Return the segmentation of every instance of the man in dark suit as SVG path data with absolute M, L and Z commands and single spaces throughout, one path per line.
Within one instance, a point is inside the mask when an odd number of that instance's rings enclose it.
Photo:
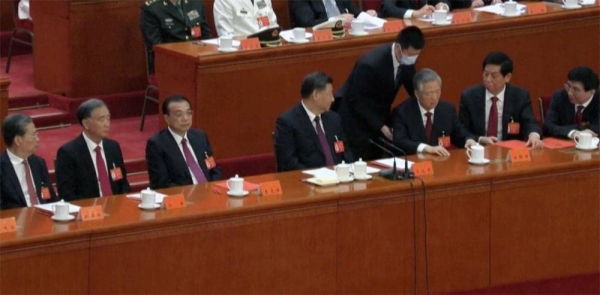
M 130 191 L 130 186 L 127 179 L 127 175 L 120 146 L 116 141 L 107 138 L 110 128 L 110 112 L 104 103 L 97 99 L 89 99 L 80 105 L 77 110 L 77 117 L 83 129 L 82 134 L 60 147 L 57 153 L 55 170 L 58 190 L 60 197 L 67 201 L 89 198 L 102 197 L 126 193 Z
M 311 27 L 322 23 L 333 17 L 342 17 L 346 23 L 351 23 L 354 18 L 358 16 L 361 12 L 354 4 L 352 0 L 295 0 L 291 2 L 294 22 L 294 26 L 299 27 Z M 372 16 L 377 16 L 377 12 L 373 10 L 369 10 L 365 12 Z
M 435 7 L 429 4 L 427 0 L 382 0 L 381 9 L 381 13 L 382 17 L 409 18 L 422 18 L 431 16 L 434 11 L 439 9 L 448 10 L 450 9 L 449 0 L 444 0 L 438 1 L 435 5 Z
M 210 181 L 219 180 L 221 176 L 220 167 L 216 165 L 207 135 L 200 129 L 191 129 L 193 112 L 189 101 L 181 95 L 174 95 L 166 99 L 162 105 L 162 111 L 168 127 L 154 135 L 147 141 L 146 150 L 146 158 L 150 181 L 150 186 L 154 189 L 205 183 Z
M 148 0 L 142 5 L 140 19 L 141 32 L 145 42 L 149 57 L 149 67 L 151 72 L 153 72 L 153 53 L 152 46 L 158 44 L 192 40 L 197 39 L 210 39 L 211 35 L 202 0 Z
M 586 132 L 597 136 L 600 131 L 599 82 L 598 76 L 590 67 L 576 67 L 569 72 L 567 78 L 567 82 L 562 89 L 557 90 L 552 96 L 550 106 L 547 112 L 544 124 L 544 134 L 548 136 L 568 138 L 576 138 L 580 132 Z
M 30 117 L 22 114 L 13 114 L 8 116 L 3 120 L 2 127 L 2 132 L 3 138 L 7 146 L 6 152 L 0 156 L 0 209 L 7 209 L 25 207 L 30 207 L 34 205 L 58 201 L 51 182 L 49 178 L 47 167 L 44 159 L 33 154 L 37 149 L 39 141 L 34 123 Z
M 373 160 L 381 157 L 382 153 L 378 148 L 370 143 L 369 139 L 376 139 L 382 136 L 392 141 L 392 134 L 389 119 L 391 107 L 402 84 L 410 96 L 414 95 L 412 80 L 415 73 L 415 63 L 421 51 L 425 44 L 425 40 L 420 29 L 414 26 L 409 26 L 400 31 L 394 43 L 380 46 L 364 54 L 356 63 L 353 70 L 343 86 L 335 95 L 336 99 L 333 109 L 337 111 L 342 119 L 343 128 L 348 137 L 348 145 L 357 157 L 367 160 Z
M 478 136 L 479 144 L 492 144 L 502 140 L 518 139 L 527 141 L 525 145 L 535 148 L 542 148 L 541 132 L 532 112 L 529 92 L 522 88 L 508 83 L 512 77 L 513 65 L 512 61 L 504 52 L 492 52 L 486 56 L 483 62 L 483 84 L 479 84 L 465 90 L 461 95 L 459 111 L 459 119 L 470 132 Z
M 304 78 L 301 88 L 301 102 L 278 117 L 276 121 L 275 142 L 276 155 L 279 171 L 285 171 L 337 165 L 343 161 L 347 163 L 354 162 L 354 158 L 349 148 L 345 143 L 346 139 L 341 124 L 341 120 L 338 114 L 328 111 L 333 101 L 332 78 L 321 72 L 316 72 L 308 75 Z
M 429 69 L 423 69 L 414 76 L 415 98 L 409 98 L 394 109 L 392 118 L 394 123 L 394 134 L 393 143 L 409 154 L 426 153 L 444 156 L 449 156 L 448 148 L 452 145 L 458 147 L 468 147 L 476 144 L 476 136 L 469 133 L 462 125 L 458 119 L 455 108 L 451 103 L 440 100 L 442 81 L 437 73 Z

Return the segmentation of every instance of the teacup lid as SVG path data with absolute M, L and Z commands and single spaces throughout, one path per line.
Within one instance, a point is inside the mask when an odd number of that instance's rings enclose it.
M 359 158 L 359 160 L 354 163 L 360 163 L 361 164 L 366 163 L 361 159 L 363 158 Z
M 235 180 L 242 179 L 242 180 L 244 179 L 238 176 L 240 175 L 236 174 L 235 176 L 230 178 L 230 179 Z
M 344 162 L 346 161 L 342 161 L 341 163 L 336 166 L 338 166 L 343 167 L 350 166 Z
M 147 188 L 143 190 L 142 189 L 142 193 L 150 193 L 155 192 L 153 190 L 148 187 L 149 188 Z

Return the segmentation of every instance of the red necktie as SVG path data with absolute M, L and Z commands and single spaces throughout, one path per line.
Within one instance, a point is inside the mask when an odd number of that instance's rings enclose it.
M 37 196 L 35 188 L 32 180 L 30 168 L 28 163 L 25 159 L 23 162 L 25 170 L 25 176 L 28 192 L 29 197 L 31 206 L 38 204 L 37 200 Z
M 581 124 L 582 120 L 582 112 L 584 108 L 584 106 L 580 105 L 577 106 L 577 111 L 574 118 L 574 124 L 579 125 Z
M 320 144 L 325 156 L 326 162 L 326 166 L 330 166 L 334 165 L 333 156 L 332 158 L 331 150 L 329 147 L 328 142 L 320 124 L 320 117 L 316 116 L 314 120 L 316 124 L 316 129 Z
M 425 130 L 428 144 L 431 139 L 432 133 L 432 122 L 431 118 L 432 114 L 431 112 L 426 112 L 425 115 L 427 118 L 425 125 Z
M 498 115 L 497 102 L 498 98 L 496 97 L 492 97 L 491 100 L 492 100 L 492 104 L 490 108 L 488 121 L 487 132 L 487 136 L 492 136 L 497 137 L 498 125 Z
M 195 161 L 193 156 L 191 152 L 186 143 L 187 142 L 185 138 L 183 138 L 181 142 L 182 147 L 186 161 L 187 164 L 190 169 L 194 175 L 198 184 L 204 183 L 208 182 L 204 174 L 199 166 L 197 161 Z
M 102 151 L 99 145 L 95 148 L 96 156 L 96 164 L 98 176 L 98 179 L 100 183 L 100 187 L 101 191 L 103 197 L 112 195 L 112 191 L 107 171 L 107 167 L 102 156 Z

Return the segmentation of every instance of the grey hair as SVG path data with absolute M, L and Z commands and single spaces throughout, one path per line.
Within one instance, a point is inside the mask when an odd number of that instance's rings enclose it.
M 26 128 L 28 124 L 33 123 L 32 118 L 27 115 L 21 114 L 11 114 L 4 119 L 2 123 L 2 132 L 3 138 L 5 142 L 8 147 L 12 147 L 14 142 L 14 138 L 17 136 L 24 136 L 26 133 Z
M 76 113 L 78 120 L 81 125 L 83 120 L 91 117 L 92 112 L 96 109 L 106 106 L 104 102 L 100 100 L 95 98 L 91 98 L 82 103 L 78 108 Z
M 422 91 L 423 85 L 428 82 L 437 81 L 440 85 L 441 87 L 442 83 L 442 80 L 440 76 L 434 71 L 428 68 L 425 68 L 421 70 L 416 74 L 415 75 L 413 79 L 413 85 L 416 91 Z

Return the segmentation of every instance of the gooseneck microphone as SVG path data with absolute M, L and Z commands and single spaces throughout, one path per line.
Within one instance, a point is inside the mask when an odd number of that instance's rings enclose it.
M 370 143 L 376 146 L 385 152 L 391 155 L 393 159 L 393 165 L 392 169 L 381 170 L 381 171 L 377 174 L 383 178 L 391 180 L 399 180 L 398 175 L 396 167 L 396 159 L 394 155 L 391 151 L 380 145 L 371 139 L 368 139 Z
M 414 177 L 414 173 L 409 169 L 408 165 L 407 156 L 404 150 L 396 146 L 392 143 L 388 141 L 381 137 L 379 137 L 379 141 L 380 141 L 390 147 L 401 153 L 404 157 L 404 171 L 400 176 L 401 179 L 413 179 Z

